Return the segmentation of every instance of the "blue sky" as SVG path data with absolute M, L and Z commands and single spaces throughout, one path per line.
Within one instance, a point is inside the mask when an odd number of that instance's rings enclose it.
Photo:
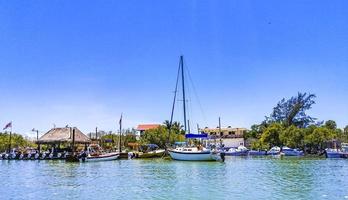
M 133 0 L 117 1 L 10 1 L 0 0 L 0 89 L 2 96 L 0 100 L 0 123 L 5 124 L 12 119 L 14 131 L 29 134 L 33 127 L 45 132 L 55 124 L 59 126 L 71 125 L 79 127 L 85 132 L 93 131 L 96 126 L 104 130 L 117 130 L 119 115 L 124 112 L 124 127 L 133 127 L 140 123 L 161 122 L 169 118 L 177 69 L 180 55 L 184 54 L 186 65 L 190 71 L 199 100 L 195 100 L 193 93 L 190 99 L 192 121 L 203 126 L 215 127 L 218 123 L 218 117 L 222 116 L 222 126 L 247 127 L 263 120 L 265 115 L 269 115 L 273 107 L 281 98 L 296 95 L 298 91 L 317 94 L 317 103 L 309 113 L 322 120 L 335 119 L 340 127 L 348 125 L 348 92 L 348 22 L 347 1 L 311 1 L 307 0 L 277 1 L 192 1 L 186 0 L 164 1 L 137 1 Z M 175 120 L 181 120 L 179 108 L 175 116 Z

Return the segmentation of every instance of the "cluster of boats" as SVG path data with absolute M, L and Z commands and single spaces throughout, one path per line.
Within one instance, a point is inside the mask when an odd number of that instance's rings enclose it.
M 304 152 L 298 149 L 294 149 L 287 147 L 286 146 L 281 148 L 276 146 L 271 148 L 269 151 L 263 150 L 250 150 L 248 149 L 244 146 L 240 146 L 237 148 L 226 148 L 222 150 L 225 154 L 227 156 L 262 156 L 271 155 L 276 156 L 274 155 L 287 156 L 303 156 L 304 154 Z
M 46 160 L 65 159 L 69 154 L 69 153 L 65 151 L 65 152 L 54 153 L 48 152 L 39 152 L 36 150 L 34 150 L 34 149 L 23 152 L 18 151 L 15 149 L 13 149 L 10 153 L 6 153 L 6 152 L 0 154 L 0 160 Z

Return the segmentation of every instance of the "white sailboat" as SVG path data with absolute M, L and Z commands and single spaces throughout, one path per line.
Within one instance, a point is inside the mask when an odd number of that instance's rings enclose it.
M 170 156 L 173 160 L 192 161 L 218 161 L 223 160 L 219 152 L 215 150 L 208 148 L 200 146 L 199 147 L 189 146 L 186 146 L 182 147 L 178 147 L 174 149 L 168 149 L 168 152 Z M 198 139 L 198 138 L 202 139 L 207 138 L 207 134 L 186 134 L 187 133 L 186 120 L 186 107 L 185 90 L 184 67 L 183 60 L 183 56 L 180 56 L 180 61 L 177 80 L 176 85 L 173 105 L 170 123 L 169 134 L 170 134 L 171 127 L 173 119 L 173 115 L 176 99 L 178 84 L 180 74 L 181 72 L 182 90 L 183 96 L 184 124 L 185 132 L 186 139 Z

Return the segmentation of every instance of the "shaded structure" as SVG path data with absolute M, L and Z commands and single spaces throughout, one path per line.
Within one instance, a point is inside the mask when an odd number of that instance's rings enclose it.
M 40 150 L 40 145 L 44 144 L 48 146 L 50 150 L 50 152 L 55 154 L 55 153 L 63 151 L 72 152 L 74 152 L 74 148 L 75 144 L 84 144 L 86 148 L 86 146 L 91 143 L 91 139 L 81 132 L 78 128 L 74 127 L 66 127 L 62 128 L 53 128 L 46 133 L 38 139 L 37 143 L 39 146 L 39 152 Z M 65 148 L 62 149 L 60 145 L 64 144 Z
M 72 143 L 73 141 L 73 131 L 75 131 L 75 143 L 80 144 L 87 144 L 91 143 L 91 139 L 81 132 L 78 128 L 74 127 L 66 127 L 64 128 L 53 128 L 42 136 L 41 136 L 37 142 L 39 144 L 48 144 L 67 143 Z

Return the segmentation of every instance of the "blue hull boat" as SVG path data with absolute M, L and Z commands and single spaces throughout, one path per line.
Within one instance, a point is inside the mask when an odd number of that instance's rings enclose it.
M 242 146 L 237 147 L 239 148 L 231 148 L 227 151 L 224 151 L 225 155 L 228 156 L 248 156 L 249 151 L 246 147 Z
M 303 156 L 304 154 L 304 152 L 300 150 L 296 149 L 293 149 L 288 147 L 284 147 L 283 146 L 281 155 L 286 156 Z
M 250 150 L 249 152 L 249 156 L 262 156 L 267 155 L 267 152 L 266 151 L 262 151 Z
M 335 151 L 326 151 L 325 154 L 326 154 L 326 158 L 342 158 L 343 154 L 341 152 Z

